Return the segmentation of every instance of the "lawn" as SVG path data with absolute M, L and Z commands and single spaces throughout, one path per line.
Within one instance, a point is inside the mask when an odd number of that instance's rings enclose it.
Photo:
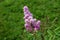
M 0 0 L 0 40 L 60 40 L 60 0 Z M 24 26 L 25 22 L 24 21 L 24 17 L 23 19 L 24 15 L 23 8 L 24 6 L 28 6 L 30 11 L 33 15 L 33 17 L 41 21 L 40 29 L 37 33 L 36 31 L 36 35 L 31 35 L 33 34 L 27 31 L 26 30 Z

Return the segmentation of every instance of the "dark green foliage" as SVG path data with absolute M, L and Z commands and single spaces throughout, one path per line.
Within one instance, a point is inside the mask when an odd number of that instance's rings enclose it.
M 25 5 L 29 7 L 29 9 L 33 15 L 35 19 L 36 18 L 40 20 L 41 20 L 41 26 L 39 31 L 37 32 L 35 38 L 36 36 L 36 40 L 60 40 L 60 0 L 24 0 L 26 1 L 22 0 L 0 0 L 0 40 L 35 40 L 33 35 L 32 35 L 28 32 L 26 30 L 24 26 L 24 21 L 23 16 L 24 18 L 23 9 L 23 8 Z

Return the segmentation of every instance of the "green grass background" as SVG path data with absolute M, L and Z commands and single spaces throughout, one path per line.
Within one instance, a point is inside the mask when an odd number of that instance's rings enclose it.
M 60 0 L 0 0 L 0 40 L 60 40 Z M 25 5 L 29 7 L 29 9 L 33 15 L 34 17 L 35 18 L 40 20 L 41 22 L 40 30 L 36 33 L 36 38 L 35 36 L 36 39 L 33 38 L 35 37 L 30 34 L 32 33 L 27 32 L 24 26 L 24 21 L 23 16 L 24 18 L 23 9 L 23 8 Z

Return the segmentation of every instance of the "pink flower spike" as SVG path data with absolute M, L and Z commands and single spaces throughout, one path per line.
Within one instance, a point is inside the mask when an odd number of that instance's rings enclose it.
M 34 32 L 35 30 L 35 32 L 40 29 L 40 21 L 38 19 L 38 21 L 34 18 L 33 17 L 33 16 L 29 10 L 27 6 L 24 6 L 23 11 L 24 11 L 24 15 L 25 25 L 26 30 L 30 32 Z

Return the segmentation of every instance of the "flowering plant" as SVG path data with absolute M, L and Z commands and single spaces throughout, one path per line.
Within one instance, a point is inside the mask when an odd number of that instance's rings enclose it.
M 23 11 L 24 11 L 24 15 L 25 25 L 26 30 L 30 32 L 35 32 L 40 29 L 40 21 L 38 19 L 38 21 L 34 18 L 33 17 L 33 16 L 29 10 L 27 6 L 24 6 Z

